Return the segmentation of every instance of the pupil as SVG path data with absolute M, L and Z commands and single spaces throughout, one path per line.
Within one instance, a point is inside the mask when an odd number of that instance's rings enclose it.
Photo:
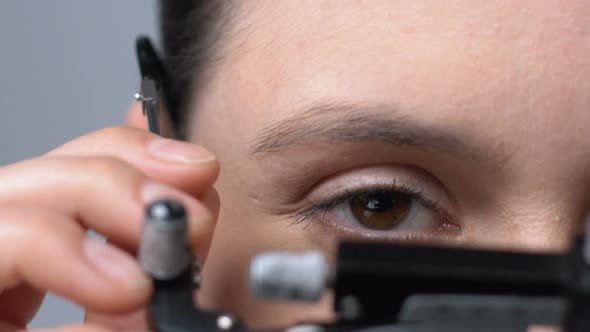
M 390 230 L 405 220 L 405 218 L 410 210 L 412 203 L 412 198 L 406 194 L 398 192 L 375 192 L 368 194 L 362 194 L 355 197 L 350 201 L 350 210 L 358 222 L 362 225 L 370 229 L 383 230 Z
M 395 200 L 391 193 L 375 193 L 367 195 L 367 201 L 366 208 L 373 211 L 378 212 L 384 212 L 392 209 L 395 204 Z

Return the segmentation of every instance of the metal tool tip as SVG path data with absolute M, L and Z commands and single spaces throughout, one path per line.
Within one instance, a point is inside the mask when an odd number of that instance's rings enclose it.
M 170 221 L 181 220 L 187 217 L 186 211 L 183 205 L 175 201 L 171 200 L 160 200 L 155 202 L 154 202 L 147 207 L 146 216 L 154 220 L 165 221 Z

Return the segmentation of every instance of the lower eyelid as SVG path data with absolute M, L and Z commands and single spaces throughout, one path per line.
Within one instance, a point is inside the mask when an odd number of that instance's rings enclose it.
M 422 206 L 422 204 L 413 198 L 408 215 L 404 217 L 404 221 L 401 222 L 399 226 L 389 230 L 373 230 L 366 228 L 367 231 L 371 231 L 380 234 L 410 230 L 416 231 L 433 230 L 437 229 L 443 222 L 441 216 L 435 211 L 426 207 Z M 334 211 L 334 213 L 341 216 L 341 219 L 355 219 L 350 208 L 349 201 L 338 206 Z M 418 215 L 429 214 L 434 221 L 432 222 L 427 222 L 417 225 L 411 221 L 416 219 Z M 364 226 L 357 222 L 353 223 L 348 223 L 363 230 Z M 329 215 L 329 212 L 325 213 Z M 335 224 L 335 221 L 331 222 Z M 407 224 L 411 223 L 411 225 Z M 433 223 L 433 225 L 429 224 Z
M 338 225 L 334 225 L 334 221 L 330 221 L 326 222 L 320 222 L 329 234 L 341 239 L 350 239 L 366 241 L 416 241 L 420 242 L 424 241 L 430 243 L 434 242 L 449 243 L 457 241 L 460 234 L 456 229 L 447 230 L 404 230 L 396 232 L 392 231 L 380 233 L 366 229 L 360 229 L 356 227 L 339 227 Z
M 459 240 L 462 230 L 459 225 L 450 222 L 448 218 L 443 215 L 439 211 L 423 207 L 423 212 L 418 211 L 416 207 L 422 204 L 415 200 L 412 203 L 412 213 L 406 218 L 411 218 L 416 217 L 416 213 L 420 214 L 425 213 L 429 214 L 431 218 L 434 218 L 434 222 L 426 225 L 413 225 L 409 227 L 399 227 L 395 229 L 384 231 L 365 228 L 359 224 L 348 223 L 341 220 L 351 217 L 341 215 L 346 213 L 347 208 L 346 203 L 342 203 L 331 211 L 325 211 L 317 215 L 317 220 L 309 221 L 320 225 L 328 234 L 340 238 L 346 238 L 373 241 L 408 241 L 449 243 L 453 243 Z

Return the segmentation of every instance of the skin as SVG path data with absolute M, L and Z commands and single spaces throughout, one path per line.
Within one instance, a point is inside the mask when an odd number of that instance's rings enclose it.
M 316 305 L 262 303 L 250 297 L 245 276 L 251 256 L 260 251 L 321 249 L 333 257 L 336 240 L 344 238 L 425 241 L 448 245 L 557 252 L 567 248 L 573 235 L 580 232 L 589 209 L 590 180 L 590 140 L 584 131 L 590 120 L 590 29 L 590 5 L 585 1 L 493 1 L 397 2 L 376 0 L 368 4 L 357 1 L 250 1 L 243 3 L 227 37 L 227 48 L 211 79 L 191 104 L 190 141 L 212 152 L 215 159 L 193 144 L 192 151 L 166 147 L 184 161 L 164 162 L 145 151 L 150 134 L 127 128 L 112 128 L 74 141 L 45 156 L 0 169 L 0 204 L 15 223 L 0 222 L 0 250 L 6 243 L 28 249 L 42 237 L 72 258 L 38 267 L 47 251 L 15 252 L 0 263 L 1 279 L 0 310 L 13 292 L 30 301 L 0 315 L 7 324 L 22 326 L 35 312 L 40 296 L 26 285 L 58 292 L 89 308 L 87 329 L 102 327 L 129 329 L 145 326 L 143 310 L 151 286 L 129 271 L 126 284 L 82 271 L 88 260 L 80 257 L 83 227 L 102 228 L 115 246 L 134 252 L 139 232 L 141 186 L 148 178 L 166 185 L 190 205 L 195 222 L 191 232 L 197 255 L 205 256 L 204 287 L 198 298 L 203 306 L 235 311 L 252 326 L 278 326 L 305 319 L 331 319 L 329 293 Z M 424 196 L 441 204 L 438 213 L 422 208 L 415 219 L 408 218 L 398 230 L 375 232 L 364 228 L 339 211 L 327 211 L 322 218 L 294 225 L 294 214 L 349 187 L 394 181 L 419 187 Z M 108 207 L 107 198 L 63 204 L 49 189 L 67 182 L 71 197 L 90 188 L 121 198 L 120 206 Z M 367 137 L 385 124 L 406 136 L 385 141 Z M 141 127 L 145 123 L 136 104 L 127 118 L 130 126 Z M 56 272 L 77 267 L 65 281 L 42 273 L 52 267 Z M 63 230 L 48 226 L 48 219 L 62 220 Z M 45 183 L 25 176 L 46 173 Z M 201 161 L 187 162 L 195 151 L 199 151 Z M 124 211 L 127 223 L 117 223 L 115 217 Z M 440 219 L 453 227 L 439 230 Z M 53 175 L 57 173 L 75 175 L 73 179 Z M 217 193 L 222 204 L 217 218 Z M 367 129 L 366 123 L 381 124 Z M 270 140 L 272 131 L 281 133 Z

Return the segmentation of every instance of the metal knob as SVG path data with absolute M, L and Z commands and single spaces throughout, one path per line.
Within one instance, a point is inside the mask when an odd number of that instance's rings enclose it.
M 321 252 L 313 251 L 312 252 L 298 253 L 268 252 L 257 255 L 252 261 L 250 269 L 250 287 L 255 296 L 262 299 L 318 301 L 327 285 L 328 271 L 324 256 Z
M 189 267 L 191 262 L 191 258 L 188 240 L 188 227 L 186 209 L 179 203 L 172 200 L 158 200 L 148 205 L 145 211 L 145 217 L 143 230 L 138 255 L 139 262 L 146 272 L 156 279 L 161 280 L 166 280 L 171 279 L 179 275 Z

